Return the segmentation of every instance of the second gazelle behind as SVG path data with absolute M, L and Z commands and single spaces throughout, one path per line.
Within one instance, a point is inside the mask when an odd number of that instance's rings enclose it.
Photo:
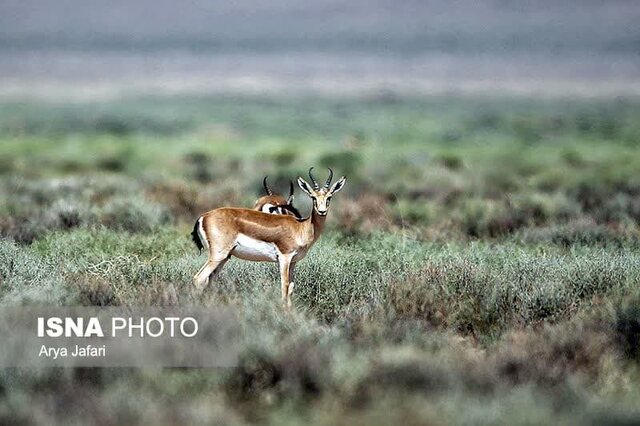
M 312 186 L 299 176 L 297 182 L 299 186 L 313 201 L 312 215 L 305 219 L 297 219 L 293 216 L 269 214 L 250 209 L 226 207 L 213 210 L 200 216 L 196 222 L 195 229 L 199 238 L 208 251 L 208 259 L 194 277 L 194 284 L 201 289 L 210 279 L 218 274 L 228 259 L 232 256 L 251 261 L 278 262 L 281 279 L 281 297 L 286 306 L 291 306 L 291 296 L 293 292 L 293 272 L 296 262 L 301 260 L 319 237 L 323 229 L 332 196 L 343 188 L 346 181 L 344 176 L 331 185 L 333 173 L 329 168 L 329 176 L 324 185 L 320 186 L 313 176 L 311 167 L 309 174 Z

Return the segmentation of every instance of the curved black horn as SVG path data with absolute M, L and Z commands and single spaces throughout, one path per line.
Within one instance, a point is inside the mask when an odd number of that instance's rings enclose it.
M 314 189 L 318 190 L 319 189 L 319 185 L 315 178 L 313 177 L 312 173 L 313 167 L 311 167 L 308 173 L 314 187 Z
M 292 181 L 290 179 L 290 184 L 289 199 L 294 196 L 294 185 Z
M 333 172 L 331 168 L 328 168 L 329 172 L 329 176 L 326 181 L 324 187 L 324 188 L 329 189 L 329 187 L 331 183 L 333 176 Z
M 271 196 L 272 195 L 272 191 L 269 188 L 267 184 L 267 180 L 268 176 L 265 176 L 263 180 L 263 185 L 265 190 L 267 194 L 267 195 Z

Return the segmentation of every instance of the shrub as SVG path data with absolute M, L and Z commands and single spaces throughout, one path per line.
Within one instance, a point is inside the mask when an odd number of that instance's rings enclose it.
M 478 198 L 473 198 L 464 200 L 456 217 L 456 221 L 463 232 L 472 237 L 498 237 L 510 234 L 524 227 L 531 226 L 542 226 L 550 223 L 563 222 L 573 217 L 578 217 L 580 212 L 579 207 L 561 194 L 549 195 L 536 193 L 513 196 L 502 200 L 490 200 Z
M 107 203 L 102 210 L 100 221 L 110 229 L 132 232 L 148 233 L 162 226 L 170 223 L 171 217 L 165 208 L 157 204 L 138 198 L 114 198 Z
M 368 373 L 358 384 L 350 401 L 350 405 L 361 407 L 372 404 L 384 394 L 401 395 L 431 395 L 441 393 L 451 389 L 452 379 L 444 369 L 422 359 L 400 360 L 388 360 L 378 363 L 374 362 Z
M 581 246 L 595 246 L 615 249 L 630 248 L 636 248 L 640 246 L 640 237 L 635 229 L 621 229 L 617 227 L 600 225 L 587 221 L 575 221 L 562 225 L 558 225 L 541 228 L 527 228 L 518 233 L 515 238 L 527 244 L 551 244 L 567 248 Z
M 388 201 L 379 196 L 372 194 L 367 194 L 357 198 L 345 197 L 341 198 L 339 207 L 334 215 L 341 231 L 347 234 L 351 234 L 362 233 L 366 234 L 377 233 L 383 231 L 389 231 L 394 229 L 392 213 Z
M 349 150 L 334 152 L 322 156 L 319 160 L 320 166 L 327 168 L 328 167 L 332 168 L 333 170 L 342 175 L 348 176 L 353 179 L 357 179 L 359 176 L 360 168 L 362 164 L 362 160 L 361 155 L 357 152 Z M 322 179 L 319 176 L 318 179 Z
M 226 391 L 233 399 L 241 401 L 268 402 L 271 398 L 285 399 L 289 400 L 317 398 L 330 387 L 331 375 L 328 356 L 320 351 L 316 346 L 302 341 L 290 346 L 280 348 L 279 355 L 269 356 L 265 354 L 248 354 L 244 357 L 226 382 Z
M 467 235 L 474 237 L 494 237 L 507 234 L 524 225 L 519 216 L 510 217 L 505 204 L 492 200 L 476 199 L 468 199 L 463 202 L 457 216 L 454 220 L 458 223 L 461 230 Z
M 461 156 L 457 155 L 453 153 L 444 153 L 437 157 L 436 160 L 445 167 L 452 170 L 458 170 L 464 167 L 464 162 Z
M 605 331 L 579 321 L 575 321 L 556 326 L 546 327 L 535 333 L 514 332 L 508 335 L 498 349 L 492 359 L 499 375 L 512 384 L 520 384 L 532 382 L 545 387 L 559 385 L 565 382 L 568 377 L 576 373 L 586 374 L 593 382 L 600 375 L 601 362 L 611 349 L 611 343 L 610 336 Z
M 0 239 L 0 303 L 7 305 L 34 304 L 63 305 L 76 299 L 73 289 L 67 287 L 56 265 L 34 255 L 26 248 L 18 246 L 13 242 L 6 239 Z
M 614 312 L 613 326 L 615 333 L 615 339 L 623 354 L 628 358 L 637 362 L 640 361 L 640 299 L 637 295 L 637 289 L 633 293 L 617 306 Z

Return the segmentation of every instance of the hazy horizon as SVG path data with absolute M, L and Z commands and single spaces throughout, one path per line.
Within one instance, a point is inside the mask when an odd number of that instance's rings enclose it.
M 307 91 L 327 93 L 358 93 L 383 90 L 402 93 L 433 93 L 462 91 L 591 96 L 640 93 L 640 5 L 631 1 L 586 1 L 557 4 L 553 2 L 464 1 L 394 2 L 390 0 L 341 2 L 332 0 L 309 3 L 291 0 L 268 2 L 244 0 L 231 3 L 148 1 L 125 2 L 83 1 L 46 2 L 10 0 L 0 3 L 0 96 L 67 96 L 84 97 L 119 96 L 125 93 L 186 93 L 195 92 L 274 93 Z

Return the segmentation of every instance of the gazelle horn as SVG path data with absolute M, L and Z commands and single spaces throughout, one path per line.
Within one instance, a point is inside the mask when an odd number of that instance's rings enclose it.
M 319 185 L 318 183 L 312 174 L 313 167 L 311 167 L 308 173 L 313 185 L 315 190 L 317 190 L 319 189 Z
M 294 185 L 292 181 L 290 179 L 290 186 L 289 199 L 291 199 L 294 195 Z
M 267 194 L 267 195 L 271 196 L 272 195 L 272 191 L 270 189 L 267 184 L 267 180 L 268 176 L 265 176 L 263 180 L 263 185 L 265 190 Z
M 331 183 L 333 176 L 333 172 L 331 168 L 328 168 L 329 172 L 329 176 L 325 183 L 324 188 L 329 189 L 329 187 Z

